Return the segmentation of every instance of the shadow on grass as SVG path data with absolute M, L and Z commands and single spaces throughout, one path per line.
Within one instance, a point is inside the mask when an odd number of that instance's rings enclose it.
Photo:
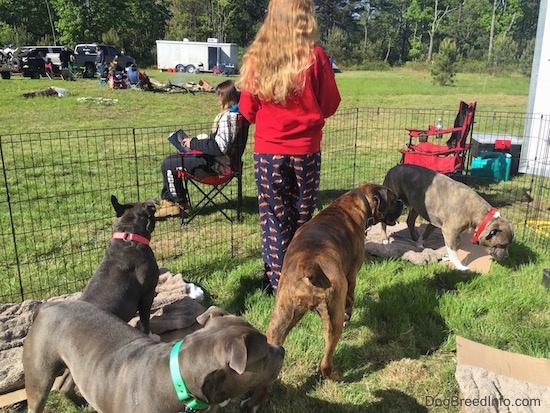
M 424 406 L 420 404 L 412 397 L 401 391 L 394 389 L 383 389 L 375 391 L 374 396 L 378 398 L 379 400 L 366 407 L 364 412 L 369 413 L 398 413 L 402 412 L 419 413 L 428 412 L 428 409 Z
M 500 208 L 514 206 L 519 202 L 524 203 L 529 203 L 533 201 L 533 196 L 529 192 L 529 183 L 520 177 L 516 177 L 516 181 L 502 182 L 496 182 L 490 179 L 468 176 L 461 181 L 479 194 L 483 198 L 493 206 Z
M 449 270 L 437 274 L 429 278 L 423 278 L 408 282 L 399 282 L 378 291 L 376 299 L 369 295 L 360 296 L 356 295 L 356 308 L 365 308 L 361 318 L 352 318 L 350 329 L 356 323 L 366 326 L 374 338 L 356 347 L 340 341 L 335 357 L 336 363 L 346 382 L 360 381 L 365 375 L 384 368 L 388 363 L 406 358 L 416 359 L 437 351 L 448 337 L 449 329 L 439 312 L 439 297 L 446 291 L 455 290 L 458 283 L 468 282 L 477 277 L 478 273 L 464 273 L 454 270 Z M 352 372 L 346 375 L 345 371 Z
M 229 301 L 225 301 L 224 305 L 227 310 L 232 313 L 239 316 L 243 315 L 247 311 L 246 304 L 246 298 L 257 290 L 261 288 L 261 276 L 259 272 L 257 277 L 251 276 L 241 277 L 240 280 L 239 287 L 234 290 L 234 294 Z
M 235 192 L 232 196 L 229 192 L 227 195 L 231 203 L 220 196 L 214 197 L 214 202 L 218 207 L 226 212 L 232 218 L 236 219 L 237 196 Z M 243 196 L 241 212 L 244 214 L 257 214 L 258 210 L 257 197 Z M 208 215 L 217 213 L 221 213 L 216 206 L 209 201 L 205 201 L 201 207 L 199 213 L 201 215 Z M 192 198 L 192 205 L 195 206 L 200 201 L 199 197 L 203 194 L 199 193 Z
M 226 257 L 212 260 L 206 264 L 202 265 L 200 269 L 200 277 L 189 274 L 184 278 L 186 282 L 191 282 L 203 289 L 205 298 L 202 304 L 206 306 L 213 305 L 223 306 L 226 311 L 239 315 L 245 312 L 245 300 L 248 295 L 252 293 L 255 289 L 260 287 L 261 281 L 260 276 L 240 277 L 240 286 L 233 291 L 234 293 L 229 301 L 221 302 L 212 298 L 217 294 L 213 291 L 209 291 L 208 287 L 205 286 L 207 274 L 212 274 L 220 270 L 220 268 L 224 268 L 229 272 L 250 261 L 251 257 L 250 255 L 245 256 L 239 255 L 240 256 L 231 258 L 229 267 Z
M 371 395 L 376 399 L 371 403 L 355 404 L 330 402 L 308 394 L 318 386 L 320 380 L 318 376 L 311 377 L 299 387 L 287 386 L 277 383 L 268 397 L 264 411 L 291 411 L 294 413 L 307 413 L 311 412 L 320 413 L 332 413 L 336 412 L 355 413 L 427 413 L 428 409 L 419 403 L 416 399 L 397 389 L 385 389 L 377 390 Z M 287 405 L 289 400 L 295 400 L 298 402 L 291 407 Z M 281 405 L 277 405 L 277 400 L 282 400 Z
M 509 254 L 509 258 L 501 262 L 501 265 L 511 270 L 518 270 L 524 265 L 536 261 L 538 256 L 533 250 L 524 243 L 517 242 L 513 242 L 508 246 Z

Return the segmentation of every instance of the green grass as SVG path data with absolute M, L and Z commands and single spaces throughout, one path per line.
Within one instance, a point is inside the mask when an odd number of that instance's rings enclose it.
M 542 268 L 550 267 L 550 258 L 542 247 L 519 239 L 510 248 L 510 258 L 502 263 L 493 263 L 488 274 L 465 274 L 440 264 L 421 266 L 395 259 L 367 259 L 358 276 L 355 313 L 336 349 L 335 366 L 343 379 L 338 383 L 320 380 L 318 369 L 324 347 L 319 316 L 311 312 L 292 330 L 285 344 L 286 352 L 285 363 L 278 381 L 261 412 L 349 412 L 353 413 L 460 412 L 457 408 L 425 407 L 426 396 L 447 398 L 460 395 L 455 378 L 456 359 L 454 336 L 458 335 L 506 350 L 538 357 L 550 357 L 549 331 L 550 319 L 550 294 L 541 287 Z M 102 89 L 93 79 L 70 82 L 15 78 L 0 81 L 0 102 L 10 110 L 0 112 L 4 133 L 123 127 L 157 126 L 210 121 L 217 111 L 212 94 L 166 94 Z M 274 300 L 258 292 L 261 263 L 257 236 L 237 238 L 235 243 L 240 252 L 238 260 L 227 259 L 230 244 L 212 242 L 224 230 L 223 221 L 208 221 L 213 217 L 199 217 L 196 235 L 186 231 L 162 237 L 174 223 L 169 220 L 159 223 L 154 235 L 155 253 L 160 264 L 179 271 L 188 257 L 184 253 L 211 241 L 210 253 L 200 258 L 200 271 L 185 274 L 187 280 L 199 284 L 207 292 L 207 304 L 215 304 L 243 317 L 261 330 L 266 330 Z M 459 74 L 453 87 L 433 86 L 428 73 L 402 69 L 385 72 L 345 72 L 336 76 L 342 95 L 342 108 L 366 107 L 456 110 L 458 100 L 478 100 L 478 110 L 525 112 L 530 81 L 526 78 Z M 379 163 L 388 134 L 386 124 L 379 118 L 364 128 L 375 141 L 356 148 L 369 163 L 359 163 L 355 180 L 381 181 L 384 169 Z M 39 248 L 40 254 L 50 255 L 55 264 L 50 269 L 52 280 L 59 279 L 64 263 L 56 253 L 60 243 L 71 243 L 77 232 L 90 233 L 86 243 L 74 246 L 75 250 L 99 244 L 98 263 L 104 247 L 104 239 L 94 234 L 110 231 L 110 221 L 95 229 L 93 221 L 84 220 L 62 239 L 46 240 Z M 81 199 L 67 200 L 60 204 L 70 215 L 80 203 L 92 209 L 107 208 L 90 187 Z M 21 94 L 51 85 L 69 88 L 71 97 L 22 99 Z M 237 228 L 249 234 L 258 231 L 253 186 L 246 201 L 245 219 Z M 496 198 L 529 183 L 517 178 L 515 182 L 475 188 Z M 50 412 L 83 413 L 91 410 L 73 408 L 53 393 L 49 401 Z M 160 81 L 198 81 L 200 76 L 148 72 Z M 82 96 L 117 98 L 118 102 L 110 106 L 76 102 Z M 323 177 L 323 185 L 336 191 L 340 188 L 332 175 Z M 323 172 L 338 170 L 338 161 L 332 160 L 323 165 Z M 237 402 L 231 402 L 223 411 L 238 412 Z M 213 84 L 225 79 L 206 75 L 204 79 Z M 109 186 L 102 174 L 98 171 L 98 185 Z M 332 192 L 327 190 L 321 204 L 326 205 Z M 33 183 L 35 192 L 45 191 L 45 186 Z M 70 188 L 60 188 L 59 194 L 70 193 Z M 5 413 L 17 411 L 16 407 L 0 410 Z M 522 213 L 518 213 L 517 221 L 521 226 Z M 388 148 L 387 160 L 394 149 Z M 246 185 L 254 185 L 248 176 Z M 336 142 L 326 141 L 326 148 Z M 344 152 L 342 159 L 352 159 Z M 43 174 L 37 169 L 36 179 Z
M 4 133 L 63 130 L 114 127 L 136 127 L 158 125 L 187 124 L 196 120 L 210 121 L 218 109 L 211 94 L 207 93 L 187 94 L 148 93 L 131 90 L 111 90 L 106 87 L 100 87 L 95 79 L 81 79 L 75 82 L 44 79 L 34 80 L 15 75 L 10 81 L 0 80 L 0 91 L 3 109 L 0 119 Z M 517 76 L 503 76 L 497 77 L 480 74 L 458 74 L 454 85 L 445 87 L 433 85 L 429 73 L 402 69 L 381 72 L 346 72 L 337 74 L 336 78 L 342 97 L 341 108 L 364 107 L 407 108 L 436 108 L 456 110 L 458 100 L 471 101 L 478 100 L 478 110 L 525 112 L 530 79 Z M 147 70 L 148 75 L 161 82 L 184 83 L 203 80 L 215 85 L 226 79 L 208 74 L 198 75 L 162 72 Z M 71 98 L 44 97 L 23 99 L 22 94 L 43 89 L 49 86 L 63 87 L 70 91 Z M 111 105 L 101 105 L 91 102 L 74 103 L 78 97 L 102 97 L 119 100 Z

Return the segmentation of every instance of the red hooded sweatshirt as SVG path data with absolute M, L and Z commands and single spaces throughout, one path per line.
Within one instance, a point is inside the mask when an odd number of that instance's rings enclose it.
M 336 83 L 334 73 L 327 54 L 320 46 L 316 45 L 314 51 L 316 58 L 314 64 L 307 69 L 307 76 L 304 90 L 301 95 L 288 98 L 284 107 L 271 101 L 263 101 L 243 89 L 239 102 L 239 110 L 248 121 L 256 124 L 254 136 L 254 152 L 262 154 L 291 155 L 303 155 L 315 153 L 321 150 L 322 129 L 325 123 L 325 119 L 334 114 L 338 107 L 341 99 Z

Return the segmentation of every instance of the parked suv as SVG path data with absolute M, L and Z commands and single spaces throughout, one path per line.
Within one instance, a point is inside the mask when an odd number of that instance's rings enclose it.
M 16 48 L 12 56 L 12 63 L 23 76 L 35 79 L 39 79 L 41 75 L 45 77 L 44 65 L 45 59 L 50 58 L 54 66 L 59 66 L 60 64 L 59 53 L 63 50 L 63 46 L 24 46 Z M 44 61 L 39 60 L 43 58 L 39 54 L 41 51 Z
M 108 65 L 115 57 L 117 57 L 119 64 L 123 67 L 129 66 L 136 61 L 130 56 L 125 55 L 121 52 L 117 50 L 114 46 L 104 44 L 92 43 L 90 44 L 77 44 L 74 50 L 75 66 L 82 70 L 84 77 L 94 77 L 96 72 L 95 63 L 96 55 L 96 47 L 99 46 L 103 51 L 105 57 L 105 61 Z

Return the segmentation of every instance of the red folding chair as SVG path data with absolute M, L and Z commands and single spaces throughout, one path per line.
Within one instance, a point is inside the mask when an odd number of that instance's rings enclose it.
M 231 159 L 230 170 L 224 174 L 215 174 L 200 178 L 185 169 L 185 156 L 208 156 L 197 150 L 185 152 L 180 152 L 183 161 L 184 169 L 178 172 L 183 179 L 184 185 L 188 199 L 187 200 L 193 211 L 189 217 L 182 212 L 182 225 L 186 225 L 190 222 L 202 211 L 209 205 L 211 205 L 220 212 L 231 222 L 234 221 L 224 209 L 218 200 L 228 203 L 230 207 L 236 209 L 237 213 L 237 220 L 241 220 L 242 216 L 242 170 L 243 166 L 242 157 L 246 146 L 250 123 L 239 113 L 238 118 L 237 134 L 228 153 Z M 237 202 L 233 200 L 223 191 L 235 177 L 237 181 Z M 198 191 L 200 198 L 194 205 L 191 200 L 189 188 L 190 184 Z
M 402 158 L 400 163 L 420 165 L 440 173 L 447 174 L 461 173 L 463 171 L 470 145 L 467 138 L 472 134 L 476 105 L 476 101 L 469 104 L 461 101 L 459 105 L 459 110 L 452 128 L 437 129 L 434 125 L 429 125 L 428 130 L 412 129 L 407 128 L 409 135 L 409 142 L 406 148 L 400 150 Z M 451 134 L 445 144 L 438 144 L 429 140 L 435 136 L 440 138 L 449 133 Z

